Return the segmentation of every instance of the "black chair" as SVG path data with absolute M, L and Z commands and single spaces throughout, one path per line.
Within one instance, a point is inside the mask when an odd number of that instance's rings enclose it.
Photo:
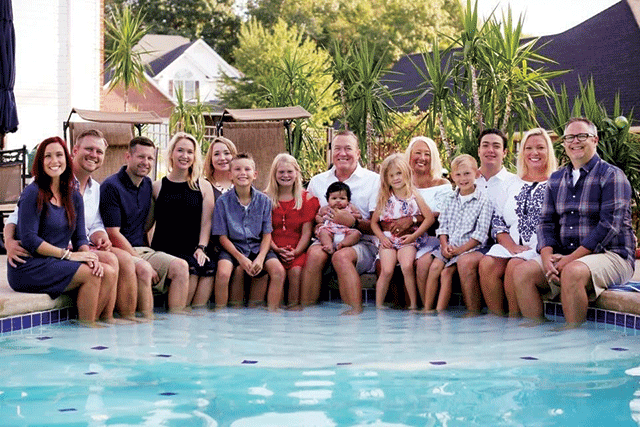
M 26 185 L 27 173 L 26 167 L 27 163 L 27 150 L 25 145 L 22 148 L 10 150 L 0 150 L 0 214 L 2 222 L 1 226 L 3 227 L 5 218 L 14 210 L 16 206 L 22 191 Z

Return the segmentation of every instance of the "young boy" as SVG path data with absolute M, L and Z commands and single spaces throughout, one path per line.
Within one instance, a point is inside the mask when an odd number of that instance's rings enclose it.
M 452 291 L 452 279 L 455 272 L 458 255 L 477 249 L 487 239 L 493 207 L 487 196 L 476 188 L 475 181 L 478 176 L 478 166 L 474 157 L 464 154 L 455 158 L 451 164 L 452 178 L 457 188 L 455 192 L 445 205 L 439 217 L 439 227 L 436 233 L 440 240 L 440 250 L 433 253 L 434 259 L 429 269 L 426 287 L 424 311 L 430 313 L 438 291 L 438 282 L 440 278 L 440 291 L 437 302 L 436 311 L 444 311 L 448 306 Z M 463 295 L 468 308 L 467 295 Z
M 316 215 L 316 221 L 324 223 L 316 230 L 316 235 L 325 252 L 331 254 L 342 248 L 356 245 L 359 241 L 362 235 L 359 230 L 342 225 L 328 219 L 324 220 L 320 215 Z M 338 181 L 329 185 L 325 196 L 329 207 L 335 210 L 346 210 L 352 214 L 357 213 L 357 208 L 351 204 L 351 191 L 349 186 L 342 182 Z
M 212 235 L 219 236 L 220 245 L 222 249 L 219 258 L 215 282 L 215 298 L 216 308 L 226 307 L 229 299 L 229 283 L 233 272 L 233 279 L 231 283 L 231 304 L 236 307 L 242 304 L 244 297 L 244 274 L 256 279 L 252 284 L 249 299 L 249 307 L 261 304 L 264 300 L 269 279 L 267 306 L 270 311 L 277 310 L 280 302 L 286 273 L 276 256 L 270 249 L 272 226 L 272 204 L 268 196 L 253 188 L 252 184 L 256 178 L 255 163 L 250 154 L 240 153 L 233 158 L 230 165 L 233 189 L 220 196 L 216 202 L 213 218 Z

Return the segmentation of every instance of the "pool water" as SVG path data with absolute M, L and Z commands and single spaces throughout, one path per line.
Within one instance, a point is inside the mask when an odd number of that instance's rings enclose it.
M 367 309 L 358 317 L 339 316 L 344 307 L 338 304 L 326 304 L 299 312 L 268 313 L 262 310 L 231 310 L 194 316 L 167 315 L 151 324 L 124 325 L 99 329 L 83 329 L 68 324 L 50 325 L 0 337 L 0 352 L 4 369 L 0 377 L 0 426 L 50 425 L 71 426 L 229 426 L 237 427 L 292 426 L 629 426 L 640 425 L 640 341 L 634 331 L 591 322 L 578 330 L 555 332 L 553 323 L 527 329 L 518 321 L 487 316 L 464 318 L 456 312 L 443 316 L 422 316 L 400 311 Z

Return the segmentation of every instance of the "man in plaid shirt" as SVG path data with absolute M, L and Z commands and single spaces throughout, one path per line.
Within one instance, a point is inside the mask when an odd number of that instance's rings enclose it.
M 541 293 L 549 299 L 560 295 L 567 327 L 576 327 L 585 321 L 589 301 L 594 301 L 608 286 L 624 283 L 630 279 L 634 272 L 636 239 L 631 224 L 631 187 L 625 175 L 620 169 L 605 162 L 596 153 L 598 139 L 596 126 L 585 118 L 575 118 L 568 121 L 562 138 L 565 150 L 571 162 L 551 175 L 548 181 L 538 229 L 538 249 L 540 256 L 517 267 L 514 275 L 518 303 L 524 316 L 536 320 L 544 320 Z

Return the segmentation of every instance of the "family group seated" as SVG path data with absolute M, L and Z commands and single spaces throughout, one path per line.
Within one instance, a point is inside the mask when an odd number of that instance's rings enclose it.
M 148 176 L 155 163 L 156 145 L 145 136 L 131 139 L 123 168 L 100 184 L 91 177 L 102 165 L 109 144 L 97 129 L 78 134 L 70 154 L 64 140 L 53 136 L 39 144 L 32 166 L 33 182 L 25 188 L 17 208 L 5 225 L 9 285 L 18 292 L 46 293 L 54 298 L 65 292 L 75 292 L 79 323 L 86 326 L 154 320 L 154 295 L 165 295 L 168 312 L 190 315 L 207 306 L 215 310 L 241 306 L 299 310 L 319 302 L 328 274 L 334 274 L 342 301 L 349 306 L 344 315 L 363 312 L 361 274 L 376 272 L 375 308 L 387 309 L 390 285 L 405 295 L 406 308 L 417 313 L 437 314 L 447 310 L 457 278 L 468 315 L 479 315 L 485 307 L 493 315 L 529 318 L 534 324 L 544 321 L 543 300 L 560 298 L 568 328 L 584 323 L 588 306 L 608 287 L 628 281 L 634 272 L 636 240 L 631 223 L 631 186 L 623 173 L 597 156 L 598 131 L 588 119 L 574 118 L 568 122 L 561 138 L 569 162 L 559 168 L 551 139 L 543 128 L 532 129 L 523 135 L 517 154 L 517 174 L 509 173 L 502 164 L 507 153 L 507 138 L 499 129 L 485 129 L 478 137 L 478 159 L 463 153 L 452 160 L 447 181 L 435 141 L 421 135 L 412 139 L 404 153 L 394 153 L 382 161 L 379 174 L 361 167 L 358 139 L 350 130 L 338 133 L 331 142 L 331 169 L 312 177 L 305 190 L 298 161 L 287 153 L 278 154 L 271 165 L 266 190 L 255 188 L 256 166 L 251 154 L 239 152 L 231 140 L 216 136 L 203 159 L 198 139 L 180 131 L 169 141 L 167 175 L 154 183 Z M 398 268 L 403 280 L 392 283 Z

